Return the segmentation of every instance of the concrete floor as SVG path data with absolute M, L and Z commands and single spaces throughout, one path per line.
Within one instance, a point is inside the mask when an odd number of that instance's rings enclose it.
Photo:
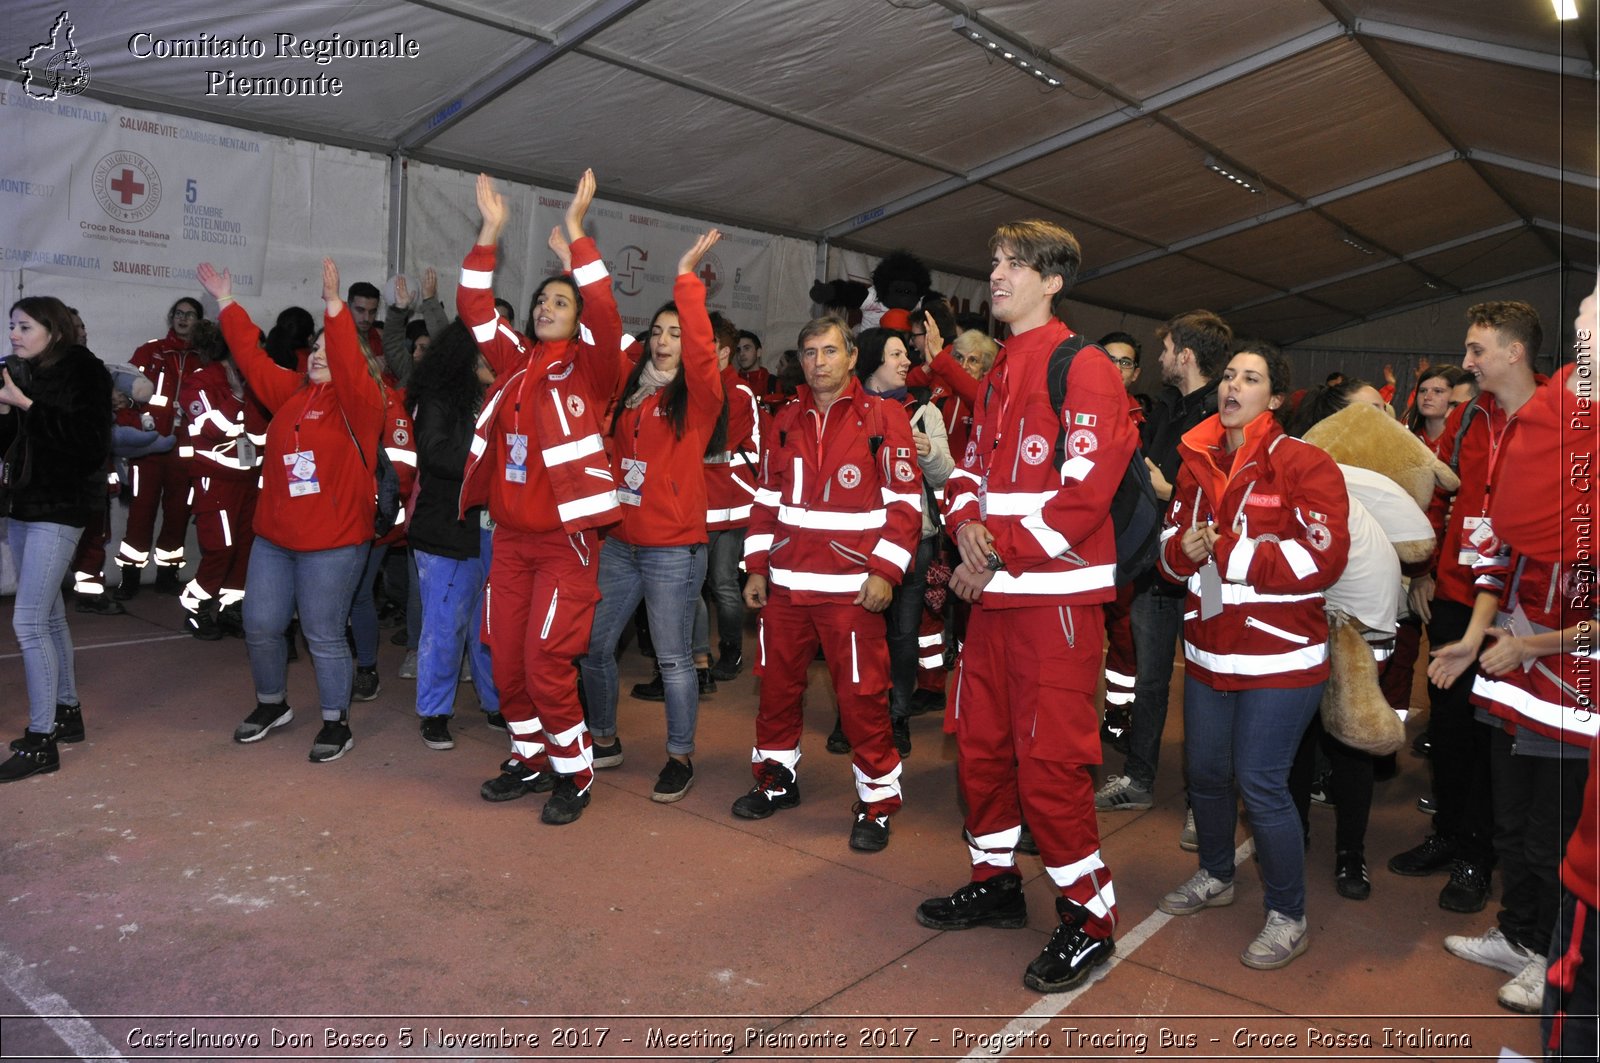
M 1122 919 L 1117 960 L 1078 992 L 1043 998 L 1020 985 L 1020 973 L 1050 932 L 1052 894 L 1037 858 L 1021 857 L 1033 917 L 1027 929 L 936 933 L 914 922 L 915 904 L 968 878 L 954 783 L 954 746 L 933 716 L 913 720 L 915 747 L 903 777 L 906 803 L 886 852 L 864 856 L 846 848 L 852 792 L 848 762 L 821 749 L 833 712 L 825 672 L 814 668 L 800 806 L 759 823 L 733 819 L 728 806 L 748 788 L 755 682 L 747 673 L 701 704 L 696 788 L 679 805 L 654 805 L 648 796 L 664 756 L 661 706 L 622 699 L 626 764 L 599 774 L 593 803 L 576 825 L 552 829 L 537 822 L 542 797 L 489 805 L 476 792 L 506 753 L 506 736 L 483 725 L 472 686 L 460 687 L 453 751 L 430 751 L 418 739 L 410 682 L 395 677 L 402 651 L 383 640 L 379 700 L 353 709 L 354 750 L 331 765 L 307 762 L 316 716 L 309 662 L 290 665 L 294 723 L 247 747 L 229 739 L 253 701 L 242 641 L 200 643 L 182 635 L 178 602 L 146 590 L 120 618 L 70 613 L 89 741 L 64 748 L 62 770 L 0 789 L 0 1057 L 11 1058 L 790 1058 L 1055 1058 L 1495 1058 L 1503 1049 L 1538 1057 L 1538 1020 L 1499 1009 L 1494 994 L 1507 976 L 1446 955 L 1442 937 L 1488 929 L 1494 914 L 1451 915 L 1434 903 L 1443 878 L 1405 879 L 1386 872 L 1383 861 L 1425 835 L 1426 764 L 1403 753 L 1400 776 L 1379 786 L 1367 848 L 1375 888 L 1368 902 L 1343 901 L 1332 889 L 1332 811 L 1316 808 L 1308 873 L 1312 949 L 1282 972 L 1252 972 L 1235 958 L 1261 925 L 1260 884 L 1249 863 L 1240 871 L 1238 904 L 1176 921 L 1156 911 L 1157 897 L 1192 873 L 1195 859 L 1175 845 L 1183 816 L 1178 712 L 1172 713 L 1155 809 L 1100 817 Z M 19 734 L 26 716 L 22 666 L 7 622 L 0 626 L 0 729 Z M 1370 1038 L 1370 1048 L 1307 1043 L 1316 1031 Z M 624 658 L 623 689 L 647 675 L 646 661 Z

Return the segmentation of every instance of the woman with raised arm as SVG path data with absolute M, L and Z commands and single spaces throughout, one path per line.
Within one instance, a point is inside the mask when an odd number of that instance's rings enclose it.
M 261 347 L 259 329 L 232 296 L 230 272 L 202 262 L 196 276 L 222 308 L 219 320 L 233 358 L 250 389 L 270 413 L 242 617 L 258 704 L 234 732 L 235 742 L 252 743 L 293 719 L 286 695 L 287 647 L 284 634 L 297 610 L 314 665 L 323 724 L 309 752 L 312 762 L 337 760 L 354 745 L 347 719 L 353 679 L 352 657 L 345 635 L 350 606 L 374 530 L 376 458 L 385 409 L 382 387 L 370 371 L 340 292 L 338 271 L 331 259 L 323 259 L 325 327 L 315 339 L 306 375 L 278 366 Z
M 532 337 L 516 332 L 495 313 L 493 283 L 497 241 L 508 219 L 508 206 L 488 175 L 478 177 L 477 198 L 483 224 L 463 266 L 456 307 L 496 376 L 476 425 L 463 483 L 459 515 L 486 504 L 495 528 L 483 623 L 491 649 L 494 678 L 512 741 L 512 756 L 479 791 L 485 800 L 502 801 L 553 790 L 540 816 L 545 824 L 573 823 L 590 801 L 594 761 L 571 662 L 588 648 L 598 591 L 598 530 L 621 519 L 621 508 L 603 441 L 601 419 L 618 385 L 622 329 L 607 270 L 582 224 L 595 192 L 594 172 L 585 170 L 563 220 L 573 271 L 545 279 L 535 291 L 527 319 Z
M 581 661 L 597 767 L 619 766 L 623 755 L 616 729 L 617 671 L 614 647 L 642 599 L 646 605 L 666 702 L 667 756 L 651 798 L 664 804 L 680 800 L 691 788 L 699 690 L 691 652 L 694 613 L 707 566 L 706 492 L 703 457 L 723 409 L 723 389 L 703 285 L 695 271 L 703 255 L 722 235 L 714 228 L 699 238 L 680 258 L 673 299 L 652 318 L 647 351 L 632 368 L 609 430 L 623 518 L 602 543 L 599 565 L 600 605 L 596 612 L 587 655 Z
M 0 764 L 0 783 L 59 770 L 58 742 L 82 742 L 86 733 L 75 685 L 74 655 L 61 586 L 86 524 L 102 514 L 107 500 L 103 471 L 110 454 L 112 431 L 112 380 L 102 362 L 77 340 L 71 312 L 59 299 L 34 296 L 19 300 L 10 309 L 9 334 L 13 356 L 0 371 L 0 453 L 6 457 L 0 504 L 17 579 L 12 625 L 21 650 L 26 678 L 28 722 L 22 737 L 10 743 L 10 757 Z

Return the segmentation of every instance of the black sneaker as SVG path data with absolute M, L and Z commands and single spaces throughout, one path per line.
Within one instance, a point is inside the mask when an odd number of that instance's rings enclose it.
M 240 743 L 250 743 L 263 739 L 271 729 L 288 724 L 293 718 L 292 709 L 285 703 L 266 704 L 258 702 L 256 707 L 235 730 L 233 740 Z
M 335 721 L 324 721 L 309 753 L 309 758 L 312 762 L 323 763 L 339 759 L 353 747 L 353 736 L 346 720 L 342 718 Z
M 549 771 L 541 772 L 528 767 L 514 757 L 509 758 L 500 765 L 500 775 L 483 783 L 479 790 L 482 799 L 492 802 L 503 802 L 520 798 L 530 793 L 546 793 L 555 788 L 555 778 Z
M 1490 890 L 1490 869 L 1460 858 L 1452 864 L 1449 880 L 1440 893 L 1438 903 L 1440 908 L 1449 911 L 1468 914 L 1480 911 L 1485 907 Z
M 1363 855 L 1360 851 L 1342 851 L 1336 855 L 1335 880 L 1336 890 L 1341 897 L 1354 900 L 1366 900 L 1370 895 L 1371 887 Z
M 219 624 L 215 611 L 215 605 L 211 602 L 204 602 L 197 610 L 187 613 L 185 619 L 186 630 L 196 639 L 204 641 L 218 641 L 224 638 L 224 633 Z
M 902 717 L 891 720 L 892 735 L 895 748 L 901 758 L 908 757 L 911 752 L 912 746 L 909 721 L 909 717 Z
M 746 819 L 764 819 L 781 809 L 793 808 L 800 803 L 800 792 L 794 774 L 790 769 L 771 762 L 763 762 L 756 786 L 752 790 L 735 801 L 732 808 L 733 815 Z
M 43 734 L 26 730 L 23 737 L 10 743 L 11 756 L 0 764 L 0 783 L 17 781 L 35 774 L 53 773 L 59 769 L 60 764 L 56 738 L 51 734 Z
M 912 694 L 909 709 L 909 715 L 918 716 L 937 711 L 941 712 L 945 709 L 946 698 L 943 692 L 933 690 L 917 689 Z
M 1022 980 L 1027 987 L 1043 993 L 1064 992 L 1082 984 L 1095 968 L 1108 961 L 1115 950 L 1114 939 L 1093 937 L 1084 929 L 1088 916 L 1087 910 L 1065 898 L 1057 898 L 1057 909 L 1063 920 L 1056 928 L 1048 944 L 1028 966 Z
M 1310 787 L 1309 798 L 1311 802 L 1331 807 L 1335 804 L 1330 800 L 1329 784 L 1331 777 L 1331 770 L 1320 774 L 1315 777 Z
M 1117 751 L 1125 755 L 1129 747 L 1129 735 L 1131 728 L 1131 713 L 1126 707 L 1107 705 L 1100 727 L 1100 736 L 1102 741 L 1110 745 Z
M 1424 729 L 1418 733 L 1411 744 L 1411 751 L 1413 755 L 1422 758 L 1427 758 L 1431 757 L 1432 748 L 1431 737 L 1428 731 Z
M 669 757 L 659 775 L 652 794 L 652 800 L 659 803 L 674 803 L 685 797 L 693 784 L 694 774 L 692 763 L 688 763 Z
M 717 684 L 709 668 L 696 668 L 696 674 L 699 696 L 704 697 L 717 692 Z
M 96 594 L 77 594 L 76 611 L 80 613 L 96 613 L 104 615 L 120 615 L 125 614 L 126 610 L 108 591 L 102 591 Z
M 711 669 L 711 678 L 721 682 L 731 681 L 741 673 L 743 663 L 742 646 L 735 644 L 722 644 L 719 648 L 720 653 L 717 663 Z
M 56 704 L 54 736 L 57 743 L 77 743 L 85 740 L 86 734 L 81 705 Z
M 380 679 L 375 665 L 373 666 L 357 666 L 354 677 L 351 697 L 352 701 L 368 702 L 376 698 L 381 689 Z
M 1424 877 L 1450 867 L 1456 856 L 1458 844 L 1452 839 L 1436 833 L 1430 835 L 1419 845 L 1391 858 L 1387 865 L 1390 872 L 1411 877 Z
M 923 926 L 939 930 L 962 930 L 980 926 L 1014 929 L 1024 927 L 1027 920 L 1026 903 L 1020 875 L 1013 872 L 969 883 L 948 896 L 928 899 L 919 905 L 916 912 L 917 921 Z
M 854 850 L 865 852 L 877 852 L 887 847 L 890 833 L 889 819 L 887 815 L 872 816 L 858 809 L 849 838 L 849 847 Z
M 631 694 L 636 699 L 655 702 L 665 702 L 665 696 L 664 681 L 658 668 L 654 673 L 650 681 L 636 684 L 632 687 Z
M 1017 853 L 1036 856 L 1040 855 L 1037 843 L 1029 827 L 1025 823 L 1021 825 L 1019 837 L 1015 847 Z
M 842 720 L 836 716 L 835 726 L 826 739 L 825 748 L 829 753 L 838 754 L 849 754 L 852 750 L 851 744 L 842 731 Z
M 619 736 L 612 736 L 611 744 L 602 746 L 595 742 L 592 746 L 592 768 L 599 770 L 608 769 L 621 766 L 624 761 L 624 754 L 622 744 Z
M 503 714 L 497 711 L 486 714 L 485 720 L 487 727 L 503 732 L 508 732 L 509 728 L 508 724 Z
M 156 593 L 171 596 L 181 596 L 183 585 L 179 574 L 179 570 L 176 566 L 157 565 L 156 576 L 154 587 Z
M 454 742 L 448 726 L 451 717 L 447 715 L 423 716 L 420 721 L 420 731 L 422 739 L 429 748 L 439 750 L 448 750 L 454 748 Z
M 563 775 L 557 779 L 552 793 L 541 813 L 541 822 L 551 825 L 564 825 L 576 821 L 590 802 L 590 793 L 586 790 L 580 793 L 571 777 Z

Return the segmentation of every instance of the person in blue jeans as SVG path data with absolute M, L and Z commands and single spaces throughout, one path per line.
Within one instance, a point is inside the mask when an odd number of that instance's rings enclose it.
M 1162 536 L 1161 574 L 1186 584 L 1184 706 L 1185 756 L 1201 866 L 1192 877 L 1157 903 L 1168 914 L 1185 915 L 1233 903 L 1237 790 L 1248 812 L 1263 883 L 1266 925 L 1239 957 L 1246 966 L 1267 971 L 1286 966 L 1308 948 L 1302 830 L 1287 781 L 1300 738 L 1318 708 L 1329 668 L 1323 591 L 1343 573 L 1349 549 L 1348 498 L 1343 475 L 1326 452 L 1287 435 L 1274 416 L 1290 387 L 1287 360 L 1268 344 L 1240 343 L 1218 383 L 1218 412 L 1183 435 L 1182 462 Z
M 615 651 L 620 635 L 641 600 L 645 603 L 666 700 L 667 756 L 651 797 L 662 804 L 682 800 L 693 783 L 692 759 L 698 707 L 698 685 L 691 652 L 694 612 L 707 567 L 707 493 L 702 459 L 709 446 L 725 447 L 725 404 L 704 286 L 695 271 L 702 256 L 721 236 L 713 229 L 699 238 L 680 259 L 673 301 L 655 312 L 646 349 L 627 378 L 611 426 L 613 471 L 623 516 L 601 545 L 598 572 L 600 602 L 596 608 L 588 653 L 580 660 L 596 770 L 620 766 L 623 753 L 616 726 L 617 670 Z
M 493 376 L 469 330 L 457 319 L 432 338 L 427 355 L 412 369 L 407 394 L 417 440 L 419 487 L 407 532 L 419 577 L 421 635 L 418 643 L 416 704 L 422 739 L 430 749 L 453 749 L 450 727 L 464 649 L 480 705 L 490 725 L 504 731 L 488 646 L 480 641 L 482 608 L 492 551 L 492 526 L 483 507 L 474 507 L 458 518 L 458 504 L 476 417 Z
M 29 717 L 22 738 L 10 743 L 10 757 L 0 764 L 0 783 L 59 770 L 58 742 L 80 742 L 86 737 L 76 688 L 73 650 L 61 586 L 87 523 L 102 516 L 106 503 L 104 474 L 112 439 L 112 386 L 110 374 L 96 356 L 78 342 L 70 310 L 54 297 L 27 297 L 12 305 L 9 318 L 10 351 L 19 360 L 0 372 L 0 450 L 9 465 L 9 488 L 1 494 L 17 584 L 12 624 L 24 659 Z

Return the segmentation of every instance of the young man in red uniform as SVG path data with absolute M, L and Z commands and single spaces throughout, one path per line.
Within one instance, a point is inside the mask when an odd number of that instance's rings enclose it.
M 777 414 L 761 454 L 760 483 L 745 544 L 746 605 L 761 611 L 756 672 L 762 679 L 752 762 L 757 785 L 733 804 L 733 815 L 757 820 L 800 803 L 796 774 L 807 673 L 820 642 L 832 677 L 844 732 L 852 747 L 858 803 L 849 845 L 859 851 L 879 851 L 888 845 L 890 816 L 901 806 L 901 760 L 894 746 L 887 705 L 890 682 L 887 630 L 883 615 L 916 550 L 921 530 L 922 485 L 909 421 L 901 405 L 866 394 L 855 377 L 856 349 L 847 327 L 837 318 L 816 318 L 799 335 L 800 361 L 806 380 L 796 399 Z
M 936 929 L 1025 926 L 1026 910 L 1014 852 L 1026 819 L 1056 889 L 1060 925 L 1024 974 L 1024 984 L 1041 992 L 1061 992 L 1081 983 L 1112 954 L 1116 912 L 1111 876 L 1100 855 L 1091 766 L 1101 762 L 1095 694 L 1102 666 L 1104 603 L 1113 599 L 1116 551 L 1109 506 L 1137 443 L 1120 374 L 1100 347 L 1086 347 L 1073 359 L 1061 410 L 1052 408 L 1046 370 L 1053 352 L 1073 334 L 1051 311 L 1082 261 L 1074 235 L 1049 222 L 1033 220 L 1003 225 L 990 240 L 992 311 L 1012 332 L 981 387 L 972 435 L 947 486 L 947 520 L 961 556 L 949 586 L 973 606 L 948 718 L 957 735 L 972 881 L 951 895 L 922 902 L 918 922 Z
M 190 515 L 188 464 L 172 451 L 129 460 L 130 505 L 126 529 L 117 557 L 121 579 L 112 597 L 127 601 L 139 592 L 141 570 L 150 559 L 157 512 L 161 514 L 161 535 L 154 545 L 154 558 L 157 568 L 156 591 L 177 596 L 182 590 L 178 574 L 184 563 L 185 542 Z M 143 344 L 130 360 L 156 387 L 144 410 L 153 422 L 143 426 L 170 437 L 182 424 L 182 408 L 178 405 L 179 393 L 186 378 L 201 365 L 190 349 L 190 337 L 196 324 L 205 318 L 199 301 L 183 296 L 168 311 L 169 334 Z M 119 424 L 139 425 L 141 414 L 133 410 L 118 412 Z

